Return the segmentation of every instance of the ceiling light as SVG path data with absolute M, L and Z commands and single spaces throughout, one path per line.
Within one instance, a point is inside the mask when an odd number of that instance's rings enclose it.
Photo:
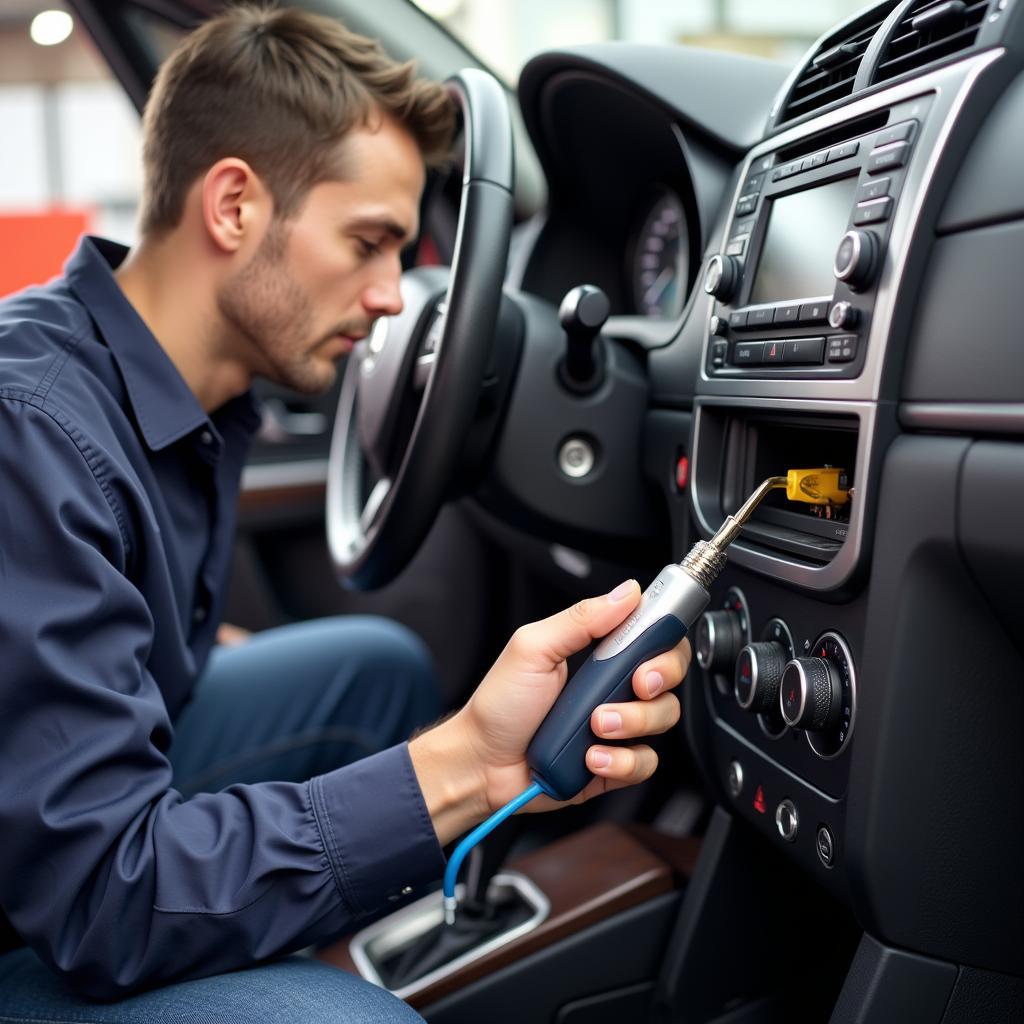
M 46 10 L 36 15 L 31 22 L 30 31 L 30 36 L 35 43 L 42 46 L 51 46 L 56 45 L 66 40 L 73 30 L 73 20 L 69 14 L 60 10 Z

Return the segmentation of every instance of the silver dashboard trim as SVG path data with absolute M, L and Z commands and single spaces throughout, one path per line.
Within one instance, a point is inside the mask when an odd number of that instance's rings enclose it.
M 853 474 L 855 484 L 851 507 L 849 532 L 839 551 L 828 564 L 817 566 L 746 544 L 742 533 L 729 547 L 729 559 L 734 563 L 816 591 L 826 591 L 838 588 L 850 577 L 867 548 L 865 511 L 873 506 L 876 480 L 869 472 L 869 466 L 874 466 L 876 477 L 880 468 L 878 459 L 872 457 L 879 433 L 878 426 L 881 404 L 872 402 L 807 401 L 788 398 L 739 398 L 719 396 L 699 396 L 694 403 L 694 421 L 691 457 L 693 467 L 690 486 L 691 506 L 701 532 L 705 537 L 712 537 L 722 523 L 708 519 L 708 512 L 698 502 L 701 443 L 705 409 L 765 410 L 784 414 L 794 412 L 857 416 L 859 423 L 858 442 Z
M 386 988 L 370 955 L 376 946 L 384 954 L 411 941 L 442 921 L 444 913 L 441 890 L 430 894 L 359 931 L 351 940 L 350 951 L 354 963 L 363 977 L 379 987 Z M 514 889 L 533 909 L 531 916 L 519 925 L 498 935 L 393 992 L 399 998 L 406 998 L 455 973 L 463 967 L 508 944 L 539 926 L 550 915 L 550 903 L 547 897 L 533 881 L 519 872 L 503 871 L 493 877 L 489 886 Z M 456 886 L 456 893 L 460 901 L 465 896 L 465 885 Z
M 298 461 L 285 461 L 248 465 L 244 468 L 242 476 L 242 493 L 247 494 L 271 491 L 294 487 L 326 484 L 328 459 L 309 459 Z
M 1024 433 L 1024 403 L 953 403 L 931 402 L 904 402 L 898 408 L 899 421 L 903 426 L 913 429 L 991 433 Z
M 960 61 L 860 99 L 765 139 L 748 153 L 728 209 L 734 210 L 743 184 L 750 172 L 750 165 L 763 156 L 813 135 L 898 103 L 929 95 L 933 96 L 933 108 L 923 121 L 907 169 L 900 202 L 896 205 L 889 242 L 882 258 L 874 311 L 867 340 L 867 351 L 861 375 L 853 378 L 828 378 L 798 381 L 723 379 L 709 376 L 706 369 L 711 306 L 708 302 L 699 376 L 699 394 L 726 394 L 736 396 L 875 400 L 879 398 L 890 324 L 897 294 L 903 282 L 910 243 L 936 169 L 957 118 L 979 76 L 1006 53 L 1001 47 L 970 55 Z M 730 213 L 726 224 L 730 231 L 736 215 Z M 722 242 L 730 236 L 726 229 Z

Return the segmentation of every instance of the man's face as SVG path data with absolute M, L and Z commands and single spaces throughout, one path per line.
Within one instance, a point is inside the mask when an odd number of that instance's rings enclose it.
M 425 175 L 423 161 L 413 138 L 395 122 L 387 119 L 373 128 L 354 131 L 344 142 L 345 181 L 322 182 L 311 189 L 298 214 L 286 221 L 273 220 L 252 259 L 227 281 L 217 297 L 221 312 L 241 337 L 251 360 L 252 372 L 305 394 L 318 394 L 328 389 L 336 379 L 336 361 L 369 332 L 375 319 L 402 311 L 400 249 L 417 234 L 418 208 Z

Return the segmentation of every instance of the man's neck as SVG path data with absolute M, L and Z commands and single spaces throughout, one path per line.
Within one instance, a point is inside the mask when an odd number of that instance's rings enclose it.
M 217 305 L 215 281 L 211 279 L 209 263 L 197 253 L 189 252 L 189 241 L 179 238 L 143 241 L 114 273 L 122 291 L 165 351 L 205 411 L 212 412 L 250 387 L 251 374 L 240 357 Z

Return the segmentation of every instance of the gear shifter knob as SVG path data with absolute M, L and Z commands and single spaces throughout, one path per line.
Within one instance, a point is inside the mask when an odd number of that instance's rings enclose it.
M 560 378 L 565 387 L 577 394 L 587 394 L 599 387 L 603 378 L 603 362 L 598 341 L 600 331 L 609 316 L 610 303 L 606 294 L 597 286 L 585 284 L 571 289 L 563 299 L 559 309 L 559 320 L 567 336 L 566 355 L 559 368 Z

